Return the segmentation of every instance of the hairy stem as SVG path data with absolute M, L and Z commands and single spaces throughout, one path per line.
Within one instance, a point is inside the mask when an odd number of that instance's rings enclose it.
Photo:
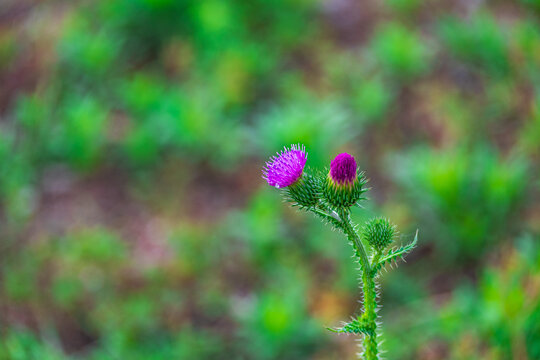
M 340 220 L 335 213 L 329 212 L 331 213 L 327 213 L 328 210 L 321 206 L 320 209 L 315 208 L 311 209 L 312 212 L 323 219 L 324 221 L 329 223 L 333 225 L 336 229 L 342 229 L 342 224 Z
M 350 216 L 350 212 L 344 209 L 340 209 L 338 212 L 340 217 L 342 221 L 343 229 L 345 233 L 353 244 L 355 248 L 358 257 L 360 261 L 361 266 L 364 273 L 370 273 L 370 266 L 366 251 L 358 235 L 354 229 L 351 223 Z
M 364 335 L 363 346 L 364 344 L 364 356 L 365 360 L 378 360 L 378 349 L 376 329 L 377 328 L 376 317 L 376 303 L 375 282 L 370 273 L 364 271 L 362 277 L 364 297 L 364 312 L 363 316 L 370 331 L 369 335 Z
M 343 229 L 349 239 L 353 244 L 361 265 L 362 277 L 362 288 L 364 295 L 364 312 L 359 320 L 366 325 L 369 330 L 369 334 L 364 335 L 364 351 L 363 356 L 365 360 L 378 360 L 378 348 L 376 330 L 376 299 L 374 275 L 371 271 L 371 268 L 366 251 L 357 233 L 351 223 L 350 214 L 348 210 L 343 209 L 339 211 L 339 215 L 342 221 Z

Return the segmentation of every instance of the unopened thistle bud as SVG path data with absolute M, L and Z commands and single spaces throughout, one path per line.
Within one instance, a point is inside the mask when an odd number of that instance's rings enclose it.
M 372 247 L 378 251 L 382 251 L 383 250 L 390 245 L 394 238 L 395 234 L 395 226 L 390 223 L 390 221 L 384 218 L 375 218 L 368 221 L 364 226 L 361 234 L 362 238 L 366 240 L 370 245 Z
M 323 186 L 323 194 L 327 202 L 331 205 L 338 208 L 349 207 L 355 205 L 358 201 L 362 199 L 362 194 L 367 190 L 362 187 L 367 183 L 361 172 L 359 172 L 356 162 L 353 156 L 347 153 L 343 153 L 336 156 L 331 163 L 330 170 Z

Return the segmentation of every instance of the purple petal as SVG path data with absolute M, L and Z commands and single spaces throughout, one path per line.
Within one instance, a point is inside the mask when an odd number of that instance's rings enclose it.
M 265 165 L 263 172 L 263 177 L 268 183 L 268 184 L 277 188 L 281 188 L 289 186 L 296 182 L 301 176 L 307 160 L 307 154 L 303 145 L 297 144 L 299 145 L 291 145 L 290 149 L 285 147 L 283 151 L 270 159 Z

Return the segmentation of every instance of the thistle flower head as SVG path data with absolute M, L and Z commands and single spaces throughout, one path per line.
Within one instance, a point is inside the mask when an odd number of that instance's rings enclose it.
M 263 172 L 263 177 L 268 183 L 268 184 L 277 188 L 282 188 L 287 187 L 295 183 L 302 175 L 307 159 L 307 154 L 303 145 L 297 144 L 299 145 L 291 145 L 289 150 L 286 146 L 283 151 L 272 157 L 265 165 Z
M 331 163 L 330 167 L 330 171 L 329 175 L 334 182 L 338 185 L 352 184 L 356 180 L 357 176 L 357 165 L 355 160 L 353 156 L 347 153 L 341 153 L 334 158 Z

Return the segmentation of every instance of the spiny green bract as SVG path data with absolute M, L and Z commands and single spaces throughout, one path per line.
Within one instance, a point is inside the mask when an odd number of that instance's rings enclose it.
M 319 202 L 321 190 L 320 181 L 317 177 L 310 174 L 310 173 L 305 172 L 302 176 L 297 182 L 286 188 L 286 197 L 287 201 L 293 203 L 293 206 L 299 206 L 302 208 L 312 208 L 316 206 Z
M 322 192 L 324 198 L 329 204 L 335 208 L 343 208 L 350 207 L 356 204 L 359 200 L 363 200 L 362 194 L 368 190 L 363 187 L 368 182 L 364 176 L 363 172 L 358 171 L 356 179 L 350 184 L 338 184 L 333 181 L 330 176 L 326 176 L 323 181 Z
M 386 218 L 379 217 L 370 220 L 366 223 L 362 229 L 362 236 L 370 245 L 372 247 L 378 251 L 382 251 L 388 246 L 390 245 L 394 238 L 395 232 L 395 226 Z

